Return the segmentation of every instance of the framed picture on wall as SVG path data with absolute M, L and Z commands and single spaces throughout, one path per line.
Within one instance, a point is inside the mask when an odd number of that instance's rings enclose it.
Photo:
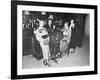
M 95 5 L 88 5 L 82 4 L 84 5 L 77 4 L 73 4 L 53 3 L 43 2 L 23 1 L 11 1 L 11 78 L 13 79 L 32 78 L 53 77 L 63 76 L 82 75 L 97 74 L 97 6 Z

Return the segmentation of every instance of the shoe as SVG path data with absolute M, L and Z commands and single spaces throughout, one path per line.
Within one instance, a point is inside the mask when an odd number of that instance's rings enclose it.
M 49 67 L 50 67 L 50 65 L 48 61 L 49 60 L 44 60 L 43 63 L 45 65 Z
M 59 64 L 57 60 L 53 58 L 51 59 L 58 64 Z
M 70 53 L 74 53 L 75 51 L 75 49 L 71 48 L 70 51 Z

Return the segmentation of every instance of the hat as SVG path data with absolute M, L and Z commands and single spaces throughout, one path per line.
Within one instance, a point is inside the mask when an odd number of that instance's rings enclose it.
M 49 15 L 48 19 L 52 19 L 51 20 L 53 19 L 53 15 Z

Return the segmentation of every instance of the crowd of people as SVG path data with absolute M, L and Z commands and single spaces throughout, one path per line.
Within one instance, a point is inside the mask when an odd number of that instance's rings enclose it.
M 50 66 L 50 63 L 49 62 L 51 59 L 58 63 L 58 61 L 54 58 L 51 57 L 51 53 L 52 54 L 50 50 L 50 43 L 54 44 L 52 43 L 54 42 L 50 39 L 53 37 L 50 37 L 50 35 L 57 34 L 57 32 L 60 32 L 62 34 L 62 38 L 60 39 L 59 46 L 59 52 L 58 50 L 57 54 L 62 55 L 60 56 L 67 54 L 68 56 L 70 52 L 75 52 L 76 45 L 75 44 L 74 35 L 73 37 L 74 33 L 73 32 L 75 27 L 75 23 L 74 19 L 72 19 L 69 21 L 65 21 L 63 22 L 63 26 L 57 25 L 56 26 L 53 22 L 53 15 L 50 15 L 47 20 L 41 20 L 37 18 L 38 19 L 33 20 L 33 19 L 28 22 L 31 22 L 26 25 L 23 24 L 23 29 L 28 28 L 26 29 L 31 29 L 33 33 L 33 34 L 35 37 L 41 48 L 43 57 L 43 64 L 49 66 Z

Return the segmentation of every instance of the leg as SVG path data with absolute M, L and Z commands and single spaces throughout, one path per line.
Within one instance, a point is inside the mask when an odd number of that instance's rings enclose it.
M 50 68 L 49 59 L 50 53 L 49 46 L 47 45 L 42 45 L 43 55 L 43 60 L 44 58 L 43 63 L 43 64 L 49 66 Z

